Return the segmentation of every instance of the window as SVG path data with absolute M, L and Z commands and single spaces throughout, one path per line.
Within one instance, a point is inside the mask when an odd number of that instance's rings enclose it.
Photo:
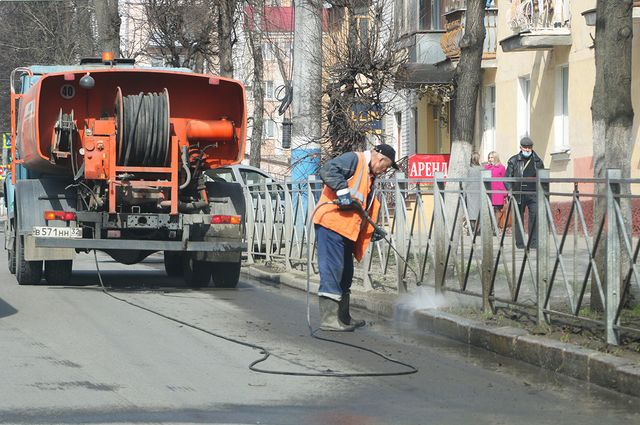
M 265 43 L 262 47 L 263 47 L 262 51 L 263 55 L 263 60 L 268 61 L 274 60 L 275 59 L 271 45 L 269 43 Z
M 274 89 L 274 82 L 271 80 L 266 80 L 264 83 L 264 93 L 265 99 L 273 99 L 275 98 Z
M 205 175 L 210 179 L 214 181 L 229 182 L 234 182 L 235 180 L 233 174 L 231 170 L 227 168 L 219 168 L 211 170 L 205 172 Z
M 530 136 L 530 89 L 531 85 L 530 76 L 519 78 L 518 91 L 518 105 L 517 109 L 518 137 L 516 142 L 519 146 L 519 140 L 525 136 Z
M 419 0 L 418 30 L 439 30 L 443 29 L 442 18 L 442 0 Z
M 359 41 L 360 47 L 364 49 L 368 46 L 369 32 L 369 17 L 356 17 L 357 32 Z
M 241 170 L 240 173 L 242 179 L 246 185 L 254 185 L 267 183 L 266 182 L 267 179 L 265 175 L 252 170 Z
M 164 60 L 163 58 L 157 58 L 153 57 L 155 58 L 151 58 L 151 66 L 154 67 L 162 67 L 165 65 Z
M 485 157 L 490 152 L 495 149 L 495 139 L 496 117 L 496 89 L 493 85 L 484 88 L 484 96 L 483 133 L 483 144 Z
M 276 134 L 276 124 L 273 120 L 269 119 L 265 119 L 263 125 L 263 138 L 267 139 L 271 139 L 275 138 Z
M 397 143 L 397 147 L 402 147 L 402 112 L 397 112 L 394 114 L 395 122 L 395 136 Z
M 555 149 L 558 151 L 566 150 L 570 146 L 569 141 L 569 111 L 568 100 L 569 78 L 569 71 L 568 66 L 562 66 L 557 73 L 555 109 L 554 123 L 555 133 Z

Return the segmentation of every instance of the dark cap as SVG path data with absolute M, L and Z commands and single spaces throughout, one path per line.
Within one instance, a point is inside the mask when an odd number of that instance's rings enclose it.
M 525 136 L 526 137 L 521 138 L 520 142 L 520 146 L 527 147 L 531 147 L 533 146 L 533 142 L 530 138 Z
M 398 170 L 399 168 L 395 161 L 395 155 L 396 155 L 395 151 L 393 147 L 387 144 L 380 144 L 376 146 L 375 145 L 374 150 L 377 152 L 383 155 L 388 158 L 392 161 L 392 165 L 391 165 L 394 169 Z

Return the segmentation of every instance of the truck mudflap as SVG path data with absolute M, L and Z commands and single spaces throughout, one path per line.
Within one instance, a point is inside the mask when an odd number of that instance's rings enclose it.
M 103 239 L 71 239 L 47 237 L 43 238 L 35 237 L 35 246 L 45 248 L 73 248 L 83 250 L 91 250 L 95 249 L 100 250 L 119 249 L 153 251 L 193 251 L 216 252 L 242 252 L 246 250 L 247 246 L 246 242 L 238 241 L 167 241 L 145 240 Z

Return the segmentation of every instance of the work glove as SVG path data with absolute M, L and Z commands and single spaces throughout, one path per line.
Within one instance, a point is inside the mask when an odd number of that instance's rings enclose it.
M 354 202 L 348 189 L 343 189 L 337 192 L 338 196 L 336 200 L 336 204 L 338 205 L 339 209 L 350 209 L 354 208 L 353 202 L 354 204 Z
M 380 228 L 376 228 L 372 236 L 372 240 L 373 242 L 377 242 L 385 238 L 387 235 L 386 231 Z

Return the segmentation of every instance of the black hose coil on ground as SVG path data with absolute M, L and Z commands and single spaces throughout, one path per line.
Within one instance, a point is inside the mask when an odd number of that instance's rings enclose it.
M 140 93 L 136 95 L 121 96 L 122 101 L 116 101 L 115 110 L 118 126 L 117 135 L 118 145 L 117 160 L 119 166 L 151 166 L 160 167 L 168 165 L 170 146 L 169 121 L 169 104 L 168 93 L 166 89 L 161 93 Z

